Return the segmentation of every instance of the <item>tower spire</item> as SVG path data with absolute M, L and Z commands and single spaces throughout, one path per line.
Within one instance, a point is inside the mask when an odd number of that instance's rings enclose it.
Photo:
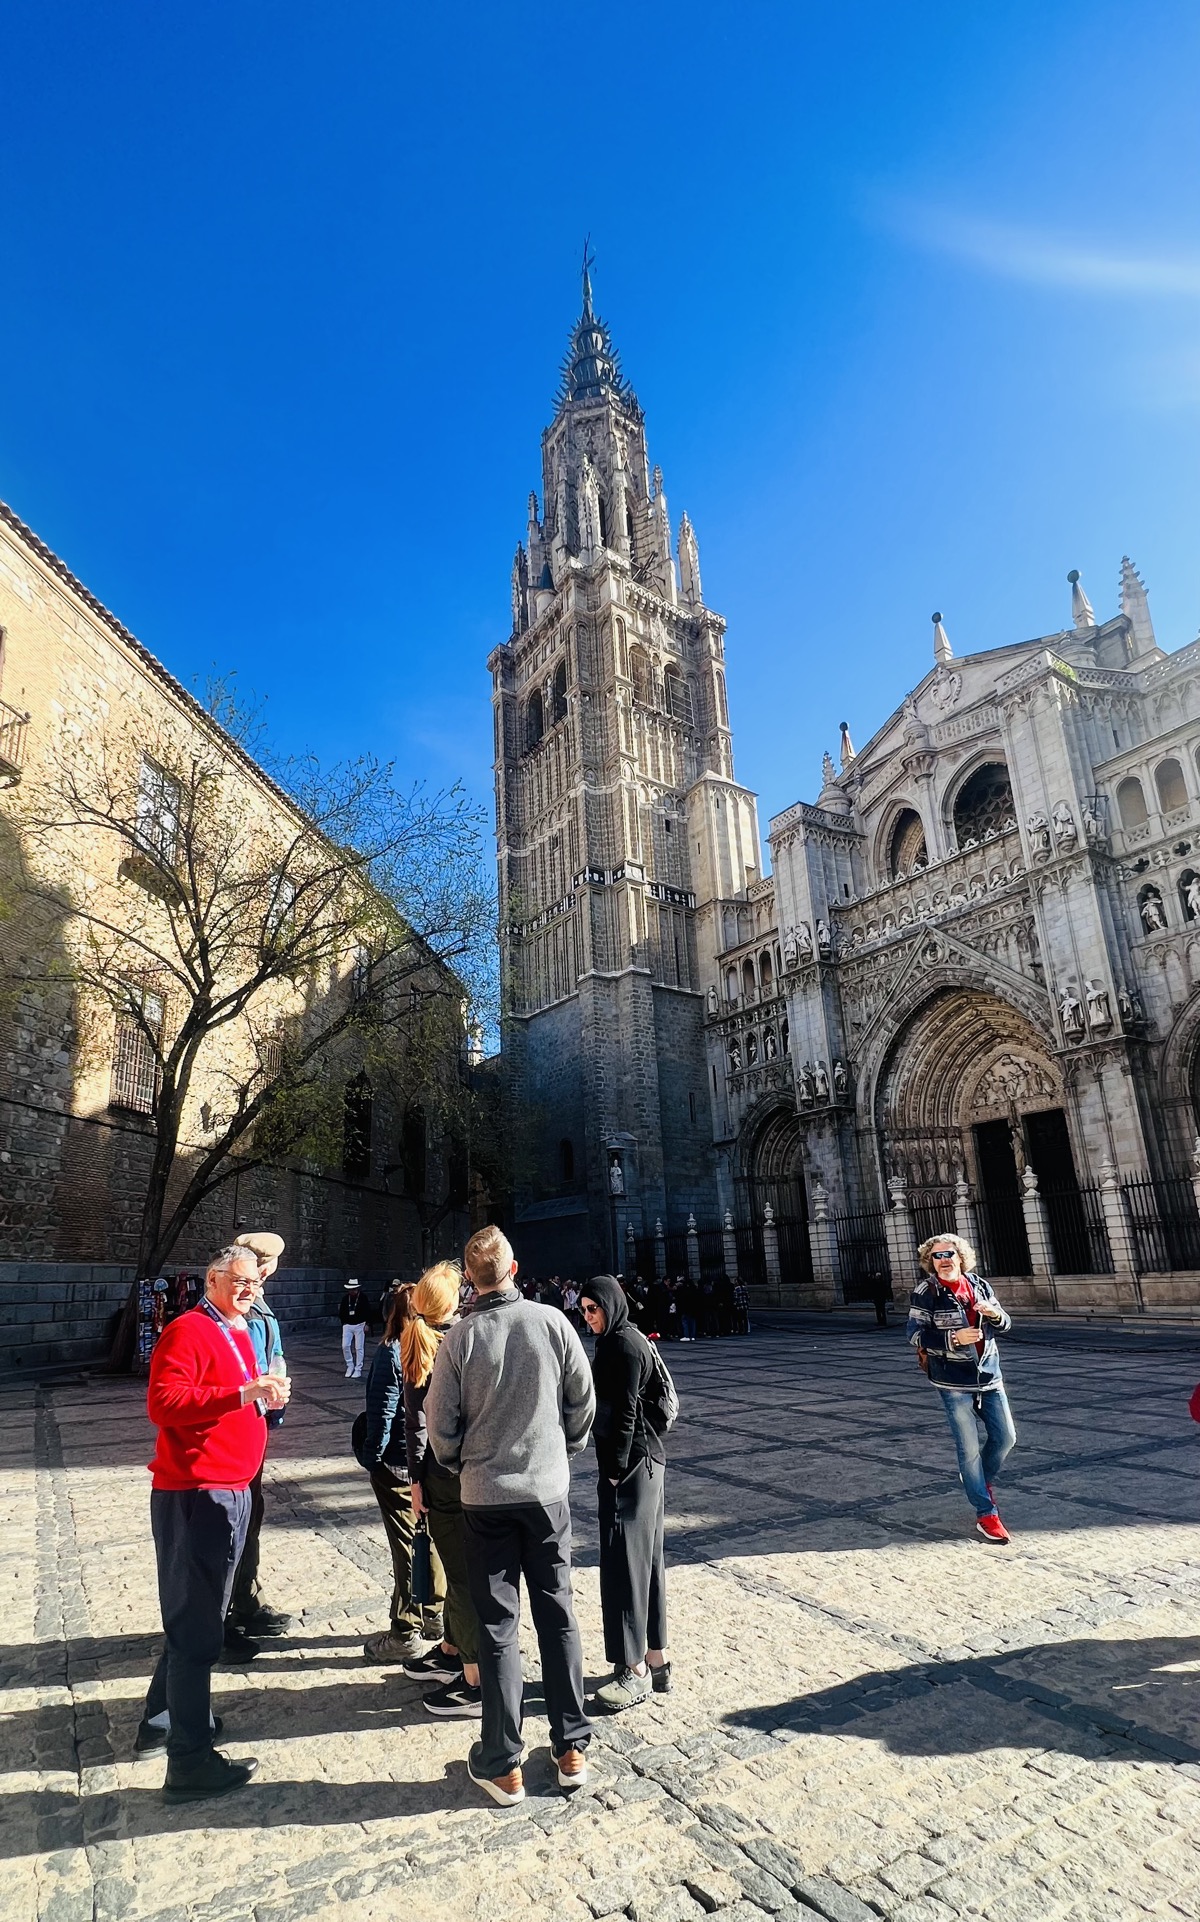
M 1079 569 L 1071 569 L 1068 574 L 1067 579 L 1072 589 L 1072 614 L 1075 626 L 1079 629 L 1088 629 L 1096 626 L 1095 614 L 1089 599 L 1082 585 Z
M 590 248 L 590 233 L 585 239 L 582 258 L 582 318 L 586 320 L 593 319 L 592 291 L 590 269 L 595 262 L 595 257 Z
M 636 410 L 637 403 L 621 371 L 619 358 L 607 326 L 594 311 L 591 269 L 595 262 L 588 237 L 584 245 L 581 267 L 582 305 L 580 317 L 573 330 L 567 353 L 562 364 L 560 389 L 557 397 L 560 410 L 565 404 L 598 400 L 609 394 L 619 398 L 631 409 Z
M 945 630 L 940 612 L 935 612 L 932 616 L 934 631 L 934 655 L 936 663 L 945 664 L 953 658 L 951 645 Z
M 1158 650 L 1149 610 L 1146 589 L 1137 569 L 1127 555 L 1121 562 L 1120 583 L 1120 611 L 1129 621 L 1133 658 Z

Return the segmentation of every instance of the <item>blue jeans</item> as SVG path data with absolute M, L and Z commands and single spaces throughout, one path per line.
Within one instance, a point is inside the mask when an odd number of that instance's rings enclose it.
M 997 1508 L 988 1487 L 1016 1442 L 1016 1432 L 1004 1388 L 998 1387 L 975 1395 L 959 1390 L 938 1389 L 955 1444 L 960 1472 L 966 1494 L 979 1516 L 995 1514 Z M 980 1420 L 987 1435 L 981 1448 L 979 1428 Z

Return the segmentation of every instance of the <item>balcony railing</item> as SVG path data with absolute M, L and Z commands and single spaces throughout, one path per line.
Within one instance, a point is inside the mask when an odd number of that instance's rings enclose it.
M 989 834 L 973 848 L 961 849 L 940 862 L 923 867 L 854 901 L 833 906 L 842 956 L 894 937 L 906 928 L 949 915 L 1025 880 L 1025 869 L 1019 830 L 1015 827 Z
M 20 780 L 24 762 L 27 728 L 30 716 L 0 701 L 0 786 L 7 787 L 15 786 Z

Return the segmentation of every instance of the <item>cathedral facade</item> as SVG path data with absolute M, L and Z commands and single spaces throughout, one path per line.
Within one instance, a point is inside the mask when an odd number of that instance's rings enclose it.
M 703 602 L 696 536 L 685 514 L 673 539 L 661 474 L 650 467 L 643 418 L 584 280 L 584 298 L 543 449 L 542 480 L 512 572 L 512 637 L 492 655 L 507 1074 L 527 1131 L 519 1151 L 514 1223 L 528 1267 L 566 1272 L 664 1262 L 670 1251 L 765 1285 L 775 1299 L 827 1303 L 909 1278 L 917 1239 L 954 1225 L 979 1245 L 986 1272 L 1007 1276 L 1033 1300 L 1096 1306 L 1192 1300 L 1200 1274 L 1200 1227 L 1193 1181 L 1200 1055 L 1200 643 L 1164 654 L 1135 568 L 1122 563 L 1118 614 L 1098 620 L 1075 574 L 1068 629 L 961 657 L 935 615 L 932 668 L 859 752 L 843 723 L 839 766 L 826 755 L 821 792 L 770 821 L 771 876 L 763 876 L 755 796 L 735 780 L 725 684 L 725 622 Z

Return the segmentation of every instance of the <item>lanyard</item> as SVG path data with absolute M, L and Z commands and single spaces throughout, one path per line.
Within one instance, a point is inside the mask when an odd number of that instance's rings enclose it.
M 199 1303 L 200 1311 L 205 1314 L 221 1329 L 236 1357 L 241 1370 L 243 1382 L 248 1383 L 254 1379 L 248 1369 L 242 1352 L 227 1321 L 207 1299 Z

